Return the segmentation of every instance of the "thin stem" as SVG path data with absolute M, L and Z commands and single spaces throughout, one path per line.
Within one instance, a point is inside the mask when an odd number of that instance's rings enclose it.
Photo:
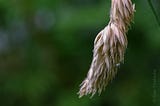
M 160 21 L 158 16 L 155 10 L 151 1 L 152 0 L 148 0 L 148 2 L 153 12 L 153 14 L 154 14 L 157 21 L 160 27 Z

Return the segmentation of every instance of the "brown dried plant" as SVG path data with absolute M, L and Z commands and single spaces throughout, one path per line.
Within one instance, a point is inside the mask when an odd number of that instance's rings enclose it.
M 88 94 L 92 94 L 92 96 L 97 92 L 100 94 L 105 88 L 107 85 L 115 76 L 116 75 L 118 66 L 123 62 L 124 58 L 125 51 L 127 47 L 127 39 L 126 34 L 130 26 L 130 24 L 133 18 L 135 10 L 135 8 L 134 4 L 132 4 L 131 0 L 112 0 L 111 2 L 110 19 L 109 24 L 99 33 L 95 39 L 94 43 L 93 58 L 89 71 L 86 78 L 82 83 L 80 86 L 81 86 L 79 93 L 78 91 L 79 97 L 81 97 Z

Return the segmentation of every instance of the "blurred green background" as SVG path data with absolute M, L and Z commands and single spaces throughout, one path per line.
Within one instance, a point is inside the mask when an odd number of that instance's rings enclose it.
M 91 99 L 87 95 L 79 100 L 77 93 L 79 89 L 79 85 L 86 76 L 92 59 L 92 52 L 94 39 L 99 31 L 107 25 L 109 18 L 110 0 L 0 0 L 0 106 L 160 106 L 160 48 L 160 28 L 150 7 L 147 0 L 135 0 L 136 8 L 134 23 L 127 35 L 129 43 L 125 57 L 125 63 L 120 68 L 116 77 L 112 82 L 100 96 L 96 95 Z

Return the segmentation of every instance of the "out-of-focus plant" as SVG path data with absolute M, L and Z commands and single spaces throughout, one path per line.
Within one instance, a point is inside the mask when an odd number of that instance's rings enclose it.
M 160 5 L 160 1 L 158 0 L 148 0 L 148 2 L 154 14 L 157 21 L 160 27 L 160 8 L 159 10 Z

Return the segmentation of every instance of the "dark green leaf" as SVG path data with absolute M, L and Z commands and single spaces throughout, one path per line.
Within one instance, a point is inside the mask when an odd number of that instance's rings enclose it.
M 148 0 L 149 4 L 150 5 L 153 12 L 156 18 L 159 25 L 160 25 L 160 8 L 159 10 L 160 5 L 160 1 L 158 0 Z

